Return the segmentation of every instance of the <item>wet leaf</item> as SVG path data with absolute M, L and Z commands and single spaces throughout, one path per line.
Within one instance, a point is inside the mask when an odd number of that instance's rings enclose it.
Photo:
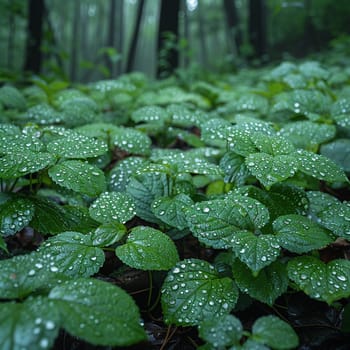
M 77 277 L 87 277 L 92 275 L 98 271 L 103 264 L 105 259 L 104 252 L 99 248 L 94 246 L 90 235 L 83 234 L 78 232 L 64 232 L 46 240 L 40 247 L 39 251 L 47 258 L 50 263 L 50 269 L 63 273 L 68 276 Z
M 103 141 L 97 140 L 93 138 L 78 134 L 73 134 L 66 137 L 62 137 L 49 143 L 47 146 L 47 150 L 57 156 L 65 158 L 73 158 L 77 159 L 81 158 L 83 159 L 87 158 L 96 157 L 102 155 L 108 151 L 107 144 Z
M 308 218 L 300 215 L 291 214 L 291 215 L 280 216 L 277 220 L 274 221 L 273 226 L 277 238 L 280 245 L 284 248 L 292 252 L 299 254 L 326 247 L 326 246 L 334 241 L 329 231 L 324 229 L 319 225 Z
M 234 344 L 238 344 L 240 340 L 243 335 L 243 328 L 241 323 L 239 319 L 234 316 L 229 314 L 230 315 L 224 315 L 210 319 L 206 320 L 198 325 L 199 337 L 216 347 L 222 347 L 229 346 Z
M 152 210 L 155 215 L 162 221 L 167 224 L 180 230 L 182 230 L 188 227 L 186 216 L 185 212 L 187 208 L 193 204 L 192 199 L 188 196 L 181 193 L 174 197 L 162 197 L 155 200 L 152 204 Z
M 1 136 L 0 141 L 0 154 L 13 154 L 15 155 L 19 153 L 19 151 L 32 152 L 36 153 L 42 150 L 44 146 L 43 142 L 38 138 L 34 136 L 22 134 L 15 134 L 11 132 Z
M 100 226 L 92 233 L 91 237 L 92 243 L 94 246 L 105 247 L 113 244 L 114 243 L 119 241 L 125 236 L 126 232 L 126 227 L 123 225 L 119 223 L 113 222 L 105 224 L 104 224 Z
M 104 192 L 92 203 L 89 209 L 90 214 L 92 218 L 101 223 L 105 223 L 116 222 L 124 223 L 128 221 L 133 218 L 136 214 L 136 210 L 134 202 L 132 197 L 126 193 L 114 192 Z
M 176 247 L 171 239 L 165 234 L 160 231 L 150 227 L 138 226 L 131 231 L 125 244 L 121 245 L 116 248 L 116 255 L 126 264 L 134 268 L 145 270 L 167 270 L 174 266 L 179 259 Z
M 269 214 L 267 209 L 259 202 L 251 198 L 240 196 L 235 196 L 230 198 L 199 202 L 187 210 L 187 218 L 191 232 L 202 242 L 207 245 L 216 248 L 224 248 L 232 245 L 230 240 L 234 240 L 237 232 L 244 230 L 254 230 L 262 227 L 269 221 Z
M 4 236 L 12 235 L 19 231 L 28 225 L 32 218 L 34 214 L 34 206 L 31 201 L 24 198 L 14 197 L 16 198 L 11 199 L 0 205 L 0 234 Z
M 294 147 L 288 140 L 283 137 L 274 135 L 275 136 L 268 135 L 261 133 L 255 133 L 252 139 L 253 142 L 260 152 L 266 153 L 275 156 L 281 155 L 285 155 L 289 154 L 294 151 Z
M 0 159 L 0 178 L 5 179 L 12 179 L 17 178 L 33 173 L 37 172 L 51 165 L 55 162 L 55 158 L 52 154 L 44 152 L 35 152 L 20 150 L 19 152 L 7 154 Z
M 301 290 L 312 298 L 324 301 L 330 304 L 339 299 L 350 296 L 350 287 L 349 283 L 350 277 L 350 262 L 342 259 L 333 260 L 327 264 L 312 256 L 302 256 L 291 259 L 288 264 L 288 274 L 290 279 L 294 281 Z
M 131 119 L 135 122 L 137 123 L 144 122 L 155 124 L 160 124 L 162 125 L 170 119 L 168 114 L 166 110 L 163 108 L 159 106 L 153 105 L 148 106 L 142 107 L 134 111 L 131 115 Z
M 278 261 L 274 262 L 268 266 L 259 271 L 259 275 L 254 276 L 249 268 L 244 264 L 238 260 L 236 260 L 232 265 L 233 277 L 240 290 L 245 293 L 246 293 L 251 297 L 269 305 L 273 305 L 276 299 L 287 291 L 288 287 L 288 279 L 286 266 Z
M 323 156 L 327 157 L 340 167 L 346 172 L 350 172 L 350 139 L 338 139 L 330 143 L 321 146 L 320 152 Z
M 251 173 L 266 187 L 269 188 L 274 184 L 282 181 L 294 175 L 298 169 L 298 163 L 292 155 L 282 155 L 272 156 L 268 154 L 264 153 L 253 153 L 248 156 L 245 161 L 246 165 Z
M 243 185 L 248 177 L 251 175 L 247 168 L 245 164 L 245 158 L 233 152 L 228 152 L 220 159 L 220 167 L 223 171 L 225 175 L 224 180 L 229 183 L 234 183 L 238 186 Z
M 207 144 L 213 146 L 222 147 L 226 147 L 228 134 L 232 127 L 232 124 L 227 121 L 223 119 L 216 118 L 208 121 L 201 126 L 201 139 Z
M 249 154 L 258 152 L 257 148 L 253 142 L 251 136 L 252 133 L 248 130 L 242 129 L 236 127 L 236 128 L 230 130 L 228 134 L 227 140 L 228 150 L 233 152 L 244 157 L 248 156 Z
M 327 157 L 302 150 L 298 150 L 295 156 L 299 164 L 299 170 L 311 176 L 321 180 L 332 182 L 348 182 L 348 180 L 342 169 L 329 159 Z
M 135 129 L 129 128 L 120 127 L 119 129 L 112 132 L 111 136 L 112 144 L 125 151 L 131 154 L 138 155 L 148 155 L 150 152 L 151 141 L 149 137 L 144 133 Z
M 348 239 L 350 236 L 350 202 L 337 202 L 328 206 L 319 214 L 319 218 L 322 225 L 330 230 L 338 236 Z
M 164 282 L 162 290 L 162 307 L 166 322 L 170 324 L 183 325 L 197 325 L 205 320 L 227 314 L 230 312 L 236 303 L 238 296 L 238 291 L 233 281 L 227 277 L 220 277 L 214 267 L 207 262 L 197 259 L 187 259 L 178 263 L 168 274 Z
M 258 342 L 269 346 L 275 349 L 280 350 L 289 349 L 293 349 L 297 347 L 299 343 L 298 336 L 290 325 L 282 320 L 275 316 L 270 315 L 261 317 L 253 324 L 252 331 L 253 339 Z
M 263 268 L 269 265 L 276 260 L 280 253 L 280 247 L 277 238 L 273 235 L 260 235 L 258 236 L 251 232 L 247 231 L 237 231 L 232 237 L 229 241 L 229 245 L 235 253 L 236 256 L 244 263 L 256 274 Z
M 74 160 L 68 160 L 57 164 L 49 169 L 49 175 L 51 179 L 61 186 L 67 188 L 76 192 L 85 194 L 93 197 L 98 195 L 105 190 L 106 187 L 104 173 L 98 168 L 85 162 Z
M 321 124 L 316 123 L 309 121 L 299 121 L 297 122 L 289 123 L 283 126 L 279 133 L 290 141 L 295 146 L 299 148 L 311 149 L 318 145 L 328 141 L 332 139 L 335 135 L 336 129 L 333 125 Z
M 81 278 L 73 281 L 68 281 L 52 289 L 49 295 L 49 299 L 53 301 L 61 316 L 64 321 L 63 325 L 64 329 L 72 335 L 80 338 L 92 344 L 98 345 L 125 346 L 139 342 L 145 339 L 145 334 L 139 322 L 140 316 L 138 309 L 133 300 L 127 293 L 120 288 L 111 284 L 98 280 Z
M 57 335 L 61 321 L 57 308 L 53 303 L 45 298 L 37 297 L 26 301 L 23 303 L 0 303 L 0 348 L 6 350 L 20 350 L 24 349 L 28 350 L 49 349 L 51 348 Z

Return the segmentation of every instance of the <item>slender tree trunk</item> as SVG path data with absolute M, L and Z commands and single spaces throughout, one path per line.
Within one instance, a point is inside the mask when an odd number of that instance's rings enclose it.
M 191 40 L 190 35 L 188 13 L 187 5 L 187 1 L 185 0 L 183 0 L 181 4 L 182 6 L 183 16 L 183 20 L 184 36 L 187 41 L 187 50 L 191 49 L 190 48 L 190 44 Z M 189 53 L 187 52 L 185 52 L 183 59 L 183 64 L 184 68 L 187 68 L 189 65 Z
M 131 40 L 126 64 L 126 72 L 128 73 L 132 71 L 133 66 L 135 58 L 137 45 L 137 41 L 140 29 L 142 16 L 144 5 L 144 0 L 139 0 L 135 25 L 134 28 Z
M 116 29 L 116 9 L 117 5 L 116 0 L 110 0 L 109 9 L 109 21 L 108 26 L 107 41 L 106 46 L 109 47 L 115 47 Z M 114 76 L 115 70 L 115 65 L 108 55 L 107 54 L 105 58 L 106 60 L 106 66 L 108 67 L 111 76 Z
M 179 25 L 178 16 L 180 8 L 180 0 L 162 0 L 161 4 L 159 21 L 158 38 L 158 55 L 157 76 L 161 77 L 165 75 L 173 73 L 179 64 L 179 55 L 178 51 L 176 47 L 169 47 L 169 42 L 166 35 L 172 34 L 175 39 L 175 44 L 177 44 L 178 37 L 179 31 Z
M 223 0 L 223 6 L 226 19 L 227 29 L 229 37 L 229 41 L 231 44 L 232 51 L 234 55 L 238 55 L 240 52 L 240 47 L 242 43 L 242 35 L 239 26 L 239 22 L 238 15 L 234 0 Z
M 117 48 L 117 52 L 122 55 L 124 50 L 123 51 L 124 39 L 124 0 L 118 0 L 117 3 L 117 7 L 118 21 L 116 31 L 117 29 L 117 42 L 116 46 Z M 122 61 L 121 59 L 117 62 L 116 69 L 116 74 L 119 75 L 122 73 Z
M 249 0 L 249 40 L 254 50 L 253 58 L 261 58 L 266 52 L 266 20 L 265 15 L 266 17 L 265 0 Z
M 197 10 L 199 25 L 199 37 L 201 52 L 201 56 L 200 60 L 203 66 L 206 67 L 208 63 L 208 58 L 206 40 L 205 26 L 205 22 L 203 16 L 202 9 L 203 1 L 202 3 L 198 2 Z
M 74 3 L 74 17 L 72 29 L 72 36 L 70 60 L 70 80 L 75 81 L 77 77 L 77 67 L 78 57 L 79 45 L 80 41 L 79 38 L 80 16 L 80 0 L 75 0 Z
M 41 45 L 42 39 L 42 31 L 45 8 L 44 0 L 29 0 L 28 19 L 27 33 L 26 56 L 24 67 L 24 70 L 28 71 L 32 71 L 34 73 L 40 73 L 41 69 L 42 61 Z
M 13 9 L 11 8 L 9 11 L 9 18 L 8 22 L 9 26 L 8 48 L 7 57 L 7 65 L 10 70 L 13 66 L 13 58 L 14 48 L 15 28 L 16 30 L 15 22 L 15 18 Z

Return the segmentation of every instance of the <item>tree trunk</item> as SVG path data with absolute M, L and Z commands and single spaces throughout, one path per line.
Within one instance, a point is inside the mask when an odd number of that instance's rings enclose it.
M 183 0 L 181 4 L 182 5 L 183 17 L 184 39 L 185 38 L 187 42 L 187 49 L 183 56 L 183 66 L 184 68 L 188 68 L 190 60 L 188 50 L 190 50 L 190 42 L 191 44 L 190 31 L 189 20 L 188 16 L 187 1 L 185 0 Z
M 201 53 L 200 61 L 203 66 L 206 67 L 208 62 L 207 47 L 206 42 L 205 23 L 203 16 L 202 9 L 203 1 L 202 3 L 198 2 L 197 9 L 198 18 L 199 24 L 199 39 L 200 43 Z
M 116 0 L 110 0 L 109 9 L 109 18 L 108 29 L 106 46 L 114 48 L 115 47 L 116 29 L 116 7 L 117 5 Z M 114 76 L 115 72 L 115 66 L 113 62 L 110 57 L 107 55 L 105 57 L 106 62 L 106 66 L 107 66 L 110 72 L 110 77 Z
M 141 24 L 142 15 L 144 6 L 144 0 L 140 0 L 138 6 L 136 20 L 132 36 L 128 54 L 127 58 L 126 69 L 126 73 L 128 73 L 132 71 L 133 66 L 135 58 L 137 43 L 137 41 Z
M 45 8 L 44 0 L 29 0 L 28 20 L 27 33 L 26 56 L 24 67 L 24 70 L 39 74 L 41 70 L 42 60 L 41 46 L 42 38 L 42 31 Z
M 117 42 L 116 46 L 118 54 L 122 55 L 123 53 L 124 37 L 124 0 L 118 0 L 117 3 L 118 22 L 117 25 Z M 116 74 L 118 75 L 122 74 L 122 59 L 121 59 L 117 62 L 116 69 Z
M 237 11 L 234 0 L 223 0 L 223 6 L 225 14 L 227 27 L 229 36 L 229 41 L 231 44 L 233 55 L 238 55 L 240 52 L 240 47 L 242 43 L 242 35 L 239 26 L 239 21 Z
M 74 5 L 74 17 L 72 29 L 71 55 L 70 60 L 70 79 L 75 82 L 77 75 L 77 65 L 78 57 L 79 45 L 80 41 L 79 38 L 80 16 L 80 0 L 75 0 Z
M 265 53 L 266 55 L 266 22 L 265 1 L 263 0 L 249 0 L 249 40 L 254 50 L 253 57 L 251 58 L 262 58 Z
M 178 16 L 180 8 L 180 0 L 162 0 L 161 4 L 159 21 L 158 38 L 158 54 L 157 77 L 163 77 L 172 74 L 179 65 L 179 53 L 176 47 L 177 42 L 179 34 L 179 25 Z M 173 37 L 176 43 L 170 43 L 169 39 L 172 34 Z

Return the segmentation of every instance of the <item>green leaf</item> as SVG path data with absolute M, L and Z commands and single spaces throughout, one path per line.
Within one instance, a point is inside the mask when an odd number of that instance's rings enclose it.
M 332 231 L 338 236 L 348 239 L 350 236 L 350 202 L 337 202 L 330 205 L 323 211 L 319 214 L 319 218 L 322 225 Z
M 108 187 L 110 191 L 123 192 L 125 191 L 126 187 L 129 182 L 132 175 L 139 169 L 144 167 L 148 162 L 144 158 L 136 157 L 131 156 L 118 162 L 114 168 L 110 171 L 107 182 L 108 183 Z
M 261 152 L 269 154 L 274 156 L 283 155 L 289 154 L 295 150 L 292 144 L 288 140 L 283 137 L 274 135 L 273 136 L 264 134 L 258 132 L 253 135 L 252 140 L 255 145 Z
M 216 347 L 222 347 L 229 346 L 234 344 L 238 344 L 243 335 L 243 328 L 241 323 L 239 319 L 234 316 L 229 314 L 230 315 L 224 315 L 211 319 L 205 320 L 199 324 L 198 329 L 200 338 Z
M 178 103 L 167 106 L 167 111 L 171 118 L 171 124 L 181 127 L 188 128 L 194 126 L 201 127 L 203 124 L 211 119 L 210 115 L 202 112 L 200 109 L 194 110 L 190 110 L 183 105 Z
M 180 230 L 183 230 L 188 227 L 185 210 L 194 203 L 189 196 L 181 193 L 173 198 L 169 197 L 162 197 L 155 200 L 152 204 L 152 210 L 156 217 L 165 223 Z
M 272 315 L 264 316 L 255 321 L 252 328 L 252 335 L 254 340 L 278 350 L 293 349 L 297 347 L 299 343 L 298 336 L 290 325 L 277 317 Z
M 10 153 L 5 155 L 4 157 L 0 158 L 0 178 L 5 179 L 12 179 L 24 176 L 28 174 L 37 172 L 53 164 L 55 160 L 55 157 L 49 153 L 41 152 L 34 152 L 22 150 L 17 153 Z
M 58 268 L 55 264 L 50 264 L 50 258 L 45 255 L 34 252 L 29 254 L 21 255 L 0 261 L 0 299 L 22 299 L 36 291 L 44 290 L 45 291 L 60 283 L 68 278 L 60 273 Z
M 298 150 L 295 155 L 299 163 L 299 170 L 311 176 L 321 180 L 332 182 L 348 182 L 348 180 L 342 169 L 337 166 L 336 164 L 326 157 L 321 155 L 316 154 L 302 150 Z
M 6 108 L 13 109 L 23 110 L 26 106 L 26 101 L 24 97 L 20 91 L 16 88 L 12 86 L 7 85 L 0 87 L 0 104 L 4 105 Z
M 280 217 L 273 222 L 273 227 L 280 245 L 284 248 L 292 252 L 299 254 L 326 247 L 329 244 L 333 242 L 333 240 L 328 231 L 324 229 L 319 225 L 308 218 L 300 215 L 291 214 Z
M 217 118 L 213 118 L 205 123 L 201 127 L 201 139 L 207 144 L 213 146 L 221 147 L 225 147 L 227 143 L 228 132 L 232 129 L 232 124 L 225 120 Z
M 251 339 L 247 339 L 247 341 L 241 346 L 233 346 L 228 350 L 269 350 L 271 349 L 267 347 L 262 344 L 258 343 Z
M 44 146 L 42 141 L 36 137 L 31 135 L 19 134 L 15 134 L 11 133 L 3 135 L 0 139 L 0 154 L 17 154 L 22 151 L 29 152 L 38 152 L 42 150 Z
M 272 306 L 277 298 L 286 292 L 288 288 L 288 278 L 286 266 L 278 261 L 274 262 L 260 271 L 258 275 L 254 276 L 249 268 L 243 263 L 236 259 L 232 265 L 233 276 L 236 283 L 241 291 L 248 294 L 249 296 L 262 302 Z
M 116 255 L 126 264 L 134 268 L 145 270 L 167 270 L 174 266 L 179 259 L 176 247 L 171 239 L 165 234 L 158 230 L 144 226 L 138 226 L 133 229 L 129 235 L 126 243 L 116 248 Z
M 282 181 L 294 175 L 298 169 L 298 163 L 292 155 L 282 155 L 272 156 L 268 154 L 264 153 L 253 153 L 248 156 L 245 161 L 248 168 L 251 173 L 267 188 L 271 187 L 274 184 Z
M 41 125 L 47 125 L 60 123 L 62 122 L 62 118 L 60 114 L 52 107 L 49 104 L 45 103 L 40 103 L 36 105 L 35 105 L 27 110 L 25 114 L 23 115 L 23 119 L 28 122 L 28 121 L 32 121 L 34 123 Z
M 126 193 L 116 192 L 104 192 L 92 203 L 89 209 L 90 214 L 92 218 L 101 223 L 105 223 L 116 222 L 124 223 L 128 221 L 133 218 L 136 214 L 136 210 L 134 202 L 132 197 Z
M 125 236 L 126 232 L 126 227 L 123 225 L 119 223 L 113 222 L 105 224 L 104 224 L 100 226 L 92 233 L 91 237 L 92 243 L 94 246 L 105 247 L 114 244 L 114 243 L 119 241 Z
M 29 198 L 35 207 L 34 215 L 30 225 L 37 231 L 44 234 L 54 234 L 69 230 L 75 224 L 67 214 L 64 208 L 54 202 L 42 197 L 37 196 Z
M 252 270 L 255 274 L 260 271 L 264 267 L 269 265 L 275 260 L 276 260 L 280 253 L 280 247 L 277 238 L 273 235 L 260 235 L 258 236 L 251 232 L 247 231 L 237 231 L 229 241 L 230 246 L 234 251 L 236 256 Z
M 11 199 L 0 205 L 0 234 L 4 236 L 12 235 L 21 230 L 28 225 L 32 218 L 34 214 L 34 206 L 31 201 L 24 198 L 16 197 Z
M 147 155 L 150 153 L 151 139 L 144 133 L 140 131 L 130 128 L 119 127 L 119 129 L 112 132 L 111 136 L 112 144 L 125 151 L 131 154 L 140 155 Z
M 54 182 L 63 187 L 67 188 L 76 192 L 85 194 L 93 197 L 98 195 L 106 189 L 105 179 L 103 171 L 96 167 L 85 162 L 74 160 L 68 160 L 57 164 L 49 169 L 49 175 Z
M 87 158 L 96 157 L 102 155 L 108 151 L 107 144 L 103 141 L 77 134 L 72 134 L 65 137 L 60 138 L 49 143 L 47 147 L 48 152 L 52 153 L 58 156 L 66 158 Z
M 236 303 L 238 296 L 238 291 L 233 281 L 227 277 L 220 277 L 218 273 L 210 263 L 197 259 L 187 259 L 178 263 L 168 274 L 164 282 L 162 290 L 162 307 L 166 323 L 186 326 L 189 325 L 197 325 L 207 319 L 209 319 L 230 313 Z
M 209 175 L 222 175 L 220 168 L 215 164 L 209 162 L 205 159 L 195 154 L 188 152 L 174 152 L 163 157 L 158 160 L 163 164 L 175 166 L 178 172 Z
M 244 230 L 254 230 L 263 227 L 269 220 L 269 214 L 267 209 L 259 202 L 249 197 L 235 196 L 232 198 L 228 197 L 224 199 L 200 202 L 189 208 L 187 212 L 187 218 L 191 232 L 203 243 L 215 248 L 224 248 L 232 245 L 230 241 L 235 238 L 236 232 Z
M 319 216 L 319 214 L 334 204 L 337 205 L 339 204 L 339 200 L 331 195 L 323 192 L 317 191 L 308 191 L 307 194 L 309 201 L 310 205 L 308 214 L 317 221 L 320 221 Z
M 140 317 L 138 309 L 133 300 L 127 293 L 120 288 L 109 283 L 97 280 L 81 278 L 73 281 L 68 281 L 52 289 L 49 295 L 50 300 L 54 302 L 60 313 L 64 329 L 72 335 L 80 338 L 94 345 L 127 346 L 145 340 L 145 334 L 140 324 Z
M 0 347 L 4 350 L 20 350 L 24 349 L 28 350 L 49 349 L 53 345 L 54 341 L 58 334 L 59 327 L 61 320 L 57 309 L 53 303 L 45 298 L 38 297 L 38 298 L 29 299 L 23 303 L 0 303 Z
M 231 128 L 230 132 L 228 134 L 227 140 L 228 150 L 233 152 L 244 157 L 245 157 L 252 153 L 256 153 L 258 150 L 251 138 L 251 132 L 247 130 L 238 128 L 236 127 L 235 129 Z
M 239 186 L 244 184 L 246 180 L 250 175 L 250 173 L 247 168 L 245 164 L 245 158 L 233 152 L 228 152 L 220 159 L 220 167 L 223 171 L 225 175 L 224 181 L 228 183 L 233 183 Z
M 126 192 L 134 198 L 137 216 L 147 221 L 158 223 L 161 222 L 151 211 L 151 205 L 156 198 L 169 196 L 172 194 L 174 183 L 173 177 L 171 177 L 170 169 L 168 167 L 160 165 L 150 165 L 138 171 L 130 180 L 127 186 Z
M 164 125 L 164 123 L 170 120 L 170 118 L 166 110 L 160 106 L 152 105 L 153 106 L 148 106 L 142 107 L 134 111 L 131 115 L 131 119 L 135 122 L 137 123 L 144 122 L 155 124 L 159 124 Z
M 322 124 L 315 123 L 310 121 L 299 121 L 291 123 L 285 124 L 279 133 L 286 138 L 297 147 L 307 149 L 312 149 L 316 146 L 330 140 L 334 137 L 336 132 L 336 128 L 332 125 Z
M 321 146 L 320 152 L 323 156 L 327 157 L 340 167 L 346 172 L 350 172 L 350 139 L 338 139 L 332 142 Z
M 350 296 L 350 261 L 342 259 L 333 260 L 327 264 L 312 256 L 302 256 L 291 259 L 288 264 L 288 274 L 290 279 L 294 281 L 299 288 L 312 298 L 324 301 L 330 304 L 337 300 Z
M 68 276 L 77 277 L 75 276 L 83 277 L 87 277 L 92 275 L 97 272 L 103 264 L 105 259 L 104 252 L 99 248 L 94 246 L 90 235 L 83 234 L 78 232 L 64 232 L 46 240 L 39 248 L 39 252 L 50 256 L 50 265 L 55 266 L 58 271 Z

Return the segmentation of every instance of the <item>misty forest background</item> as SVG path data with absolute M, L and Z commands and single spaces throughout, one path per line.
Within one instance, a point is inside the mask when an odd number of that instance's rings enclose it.
M 192 76 L 207 71 L 218 73 L 231 73 L 246 67 L 316 55 L 318 60 L 333 53 L 350 51 L 349 33 L 350 4 L 348 0 L 213 0 L 76 0 L 72 1 L 50 0 L 0 0 L 0 77 L 1 81 L 18 80 L 34 75 L 41 75 L 48 79 L 57 79 L 83 83 L 103 79 L 111 79 L 132 71 L 139 71 L 151 78 L 163 78 L 173 73 L 190 72 Z M 336 59 L 344 60 L 347 55 L 339 55 Z

